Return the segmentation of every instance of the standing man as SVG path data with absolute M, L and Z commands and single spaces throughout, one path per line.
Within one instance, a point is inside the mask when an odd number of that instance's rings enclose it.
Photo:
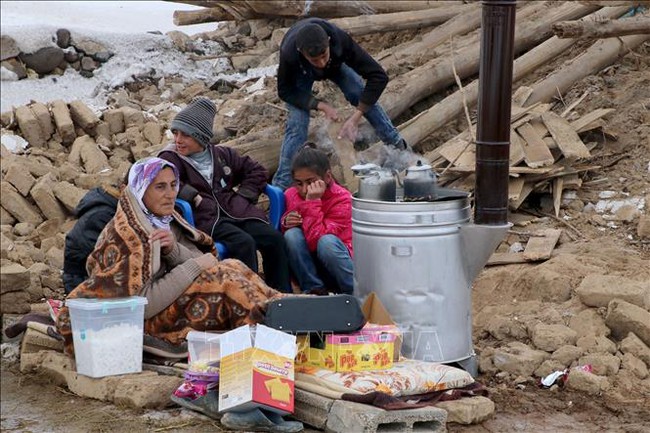
M 256 250 L 260 250 L 264 263 L 265 282 L 278 291 L 291 292 L 287 250 L 283 235 L 269 224 L 267 216 L 256 204 L 266 185 L 267 171 L 262 165 L 247 156 L 242 156 L 232 148 L 211 144 L 216 107 L 212 101 L 201 96 L 192 100 L 171 122 L 170 128 L 174 136 L 174 141 L 159 153 L 159 157 L 173 163 L 179 171 L 180 183 L 179 197 L 191 203 L 197 228 L 211 235 L 214 240 L 223 243 L 228 249 L 230 257 L 241 261 L 254 271 L 258 271 Z
M 342 91 L 347 101 L 357 108 L 354 113 L 344 123 L 338 135 L 353 142 L 357 139 L 358 125 L 362 116 L 366 118 L 384 144 L 403 150 L 407 148 L 406 143 L 392 123 L 387 114 L 377 103 L 388 82 L 388 76 L 381 66 L 343 30 L 325 20 L 318 18 L 310 18 L 300 21 L 290 28 L 281 43 L 277 85 L 279 97 L 287 103 L 289 111 L 280 156 L 279 167 L 273 179 L 273 184 L 285 190 L 292 184 L 291 171 L 292 157 L 307 140 L 310 117 L 310 110 L 320 110 L 329 120 L 338 121 L 339 117 L 337 110 L 328 103 L 313 96 L 312 89 L 314 81 L 328 79 L 335 83 Z

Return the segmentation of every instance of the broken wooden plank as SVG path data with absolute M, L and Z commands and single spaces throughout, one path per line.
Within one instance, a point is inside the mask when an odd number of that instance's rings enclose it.
M 595 121 L 616 110 L 610 108 L 604 109 L 596 109 L 574 121 L 570 122 L 571 127 L 578 133 L 584 132 L 583 128 Z
M 512 104 L 519 106 L 523 106 L 525 102 L 533 91 L 532 87 L 525 86 L 521 86 L 512 94 Z
M 508 190 L 508 200 L 517 200 L 521 194 L 525 183 L 525 179 L 520 177 L 521 178 L 517 178 L 509 179 Z
M 509 208 L 513 210 L 517 210 L 533 190 L 534 186 L 532 182 L 525 182 L 519 195 L 516 199 L 509 200 Z
M 528 260 L 524 258 L 523 253 L 512 253 L 493 253 L 486 264 L 486 266 L 500 265 L 511 264 L 517 264 L 526 263 Z
M 542 232 L 543 236 L 539 237 L 531 237 L 526 245 L 523 255 L 528 261 L 537 261 L 549 259 L 560 237 L 562 230 L 558 229 L 547 229 Z
M 556 217 L 559 217 L 559 212 L 561 204 L 563 185 L 564 180 L 563 177 L 558 177 L 553 180 L 552 189 L 554 209 Z
M 471 145 L 469 140 L 462 139 L 462 138 L 457 137 L 448 141 L 440 147 L 438 149 L 439 154 L 456 166 L 461 167 L 471 167 L 473 171 L 475 164 L 475 146 Z
M 581 178 L 580 178 L 578 174 L 572 174 L 564 176 L 563 177 L 563 183 L 564 189 L 576 189 L 581 187 L 583 182 Z
M 523 148 L 524 144 L 522 138 L 516 132 L 514 129 L 511 129 L 510 140 L 509 165 L 514 166 L 518 164 L 524 160 L 524 153 Z
M 550 151 L 543 138 L 537 134 L 536 130 L 528 123 L 520 126 L 517 130 L 523 139 L 523 144 L 524 160 L 529 167 L 536 168 L 548 166 L 552 165 L 555 161 Z
M 541 119 L 541 115 L 536 117 L 530 120 L 530 125 L 536 130 L 537 134 L 544 138 L 548 136 L 550 136 L 550 134 L 548 130 Z
M 578 135 L 569 123 L 558 115 L 552 112 L 542 113 L 542 120 L 561 150 L 565 158 L 570 161 L 585 158 L 589 158 L 591 154 Z

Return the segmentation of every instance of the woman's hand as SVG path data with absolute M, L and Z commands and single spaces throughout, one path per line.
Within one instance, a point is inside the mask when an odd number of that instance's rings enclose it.
M 161 251 L 164 256 L 170 253 L 174 250 L 176 243 L 175 237 L 171 231 L 162 229 L 157 229 L 152 232 L 149 238 L 150 244 L 156 241 L 160 241 Z
M 302 225 L 302 216 L 296 211 L 290 211 L 284 218 L 283 223 L 284 227 L 288 229 L 292 228 L 299 227 Z
M 327 186 L 324 180 L 320 179 L 310 183 L 307 187 L 306 200 L 315 200 L 320 199 L 326 190 Z
M 218 259 L 213 254 L 209 253 L 205 253 L 205 254 L 195 258 L 194 259 L 199 266 L 200 266 L 202 270 L 207 270 L 217 265 L 218 263 Z

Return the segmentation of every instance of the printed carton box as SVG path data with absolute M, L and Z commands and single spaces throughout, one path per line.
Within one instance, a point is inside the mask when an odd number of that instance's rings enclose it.
M 382 303 L 376 293 L 372 292 L 367 297 L 362 307 L 363 314 L 369 324 L 381 325 L 382 329 L 397 336 L 394 343 L 393 361 L 398 362 L 401 354 L 402 335 L 399 329 Z
M 296 337 L 262 325 L 250 326 L 246 325 L 223 334 L 220 338 L 221 353 L 219 395 L 219 411 L 247 411 L 257 407 L 264 408 L 282 414 L 292 413 L 294 409 L 294 360 L 296 353 Z
M 393 333 L 387 332 L 381 327 L 367 327 L 358 332 L 350 334 L 319 334 L 303 335 L 298 337 L 298 354 L 295 361 L 299 364 L 305 364 L 340 372 L 379 370 L 391 368 L 393 363 L 394 344 L 396 337 Z

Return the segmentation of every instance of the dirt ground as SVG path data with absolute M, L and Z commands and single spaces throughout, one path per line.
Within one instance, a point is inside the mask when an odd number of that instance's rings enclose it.
M 606 133 L 589 137 L 598 144 L 590 162 L 601 167 L 583 175 L 584 186 L 577 190 L 577 197 L 562 208 L 558 218 L 544 216 L 534 219 L 526 227 L 514 226 L 513 231 L 533 231 L 543 228 L 559 228 L 565 231 L 551 259 L 540 264 L 498 266 L 486 268 L 477 280 L 473 291 L 474 339 L 477 352 L 503 344 L 488 335 L 487 326 L 490 318 L 496 316 L 510 317 L 527 315 L 532 320 L 551 315 L 567 318 L 585 308 L 575 297 L 575 289 L 584 276 L 590 273 L 619 276 L 641 282 L 650 281 L 650 240 L 637 237 L 638 216 L 630 221 L 611 221 L 598 214 L 584 210 L 585 205 L 598 202 L 601 191 L 613 191 L 619 196 L 645 198 L 645 208 L 641 212 L 647 215 L 650 200 L 650 46 L 647 43 L 603 71 L 576 84 L 562 99 L 555 111 L 560 111 L 588 91 L 587 97 L 575 108 L 576 114 L 582 115 L 598 108 L 616 108 L 615 112 L 606 118 Z M 615 432 L 638 433 L 650 431 L 650 386 L 647 378 L 643 381 L 627 376 L 617 377 L 610 389 L 600 395 L 592 396 L 566 389 L 548 390 L 539 388 L 532 379 L 517 383 L 512 379 L 483 374 L 478 379 L 487 386 L 497 411 L 491 419 L 474 426 L 448 425 L 449 432 Z M 177 408 L 160 411 L 137 411 L 74 396 L 68 391 L 33 377 L 20 374 L 16 365 L 2 364 L 2 432 L 179 432 L 224 431 L 215 421 Z M 532 196 L 523 208 L 528 212 L 549 214 L 548 197 Z M 579 46 L 567 56 L 551 63 L 521 84 L 531 84 L 580 51 Z M 569 288 L 568 300 L 559 301 L 556 296 L 559 283 Z M 270 112 L 246 113 L 252 123 L 268 117 Z M 276 119 L 257 126 L 270 126 Z M 458 131 L 442 131 L 445 136 Z

